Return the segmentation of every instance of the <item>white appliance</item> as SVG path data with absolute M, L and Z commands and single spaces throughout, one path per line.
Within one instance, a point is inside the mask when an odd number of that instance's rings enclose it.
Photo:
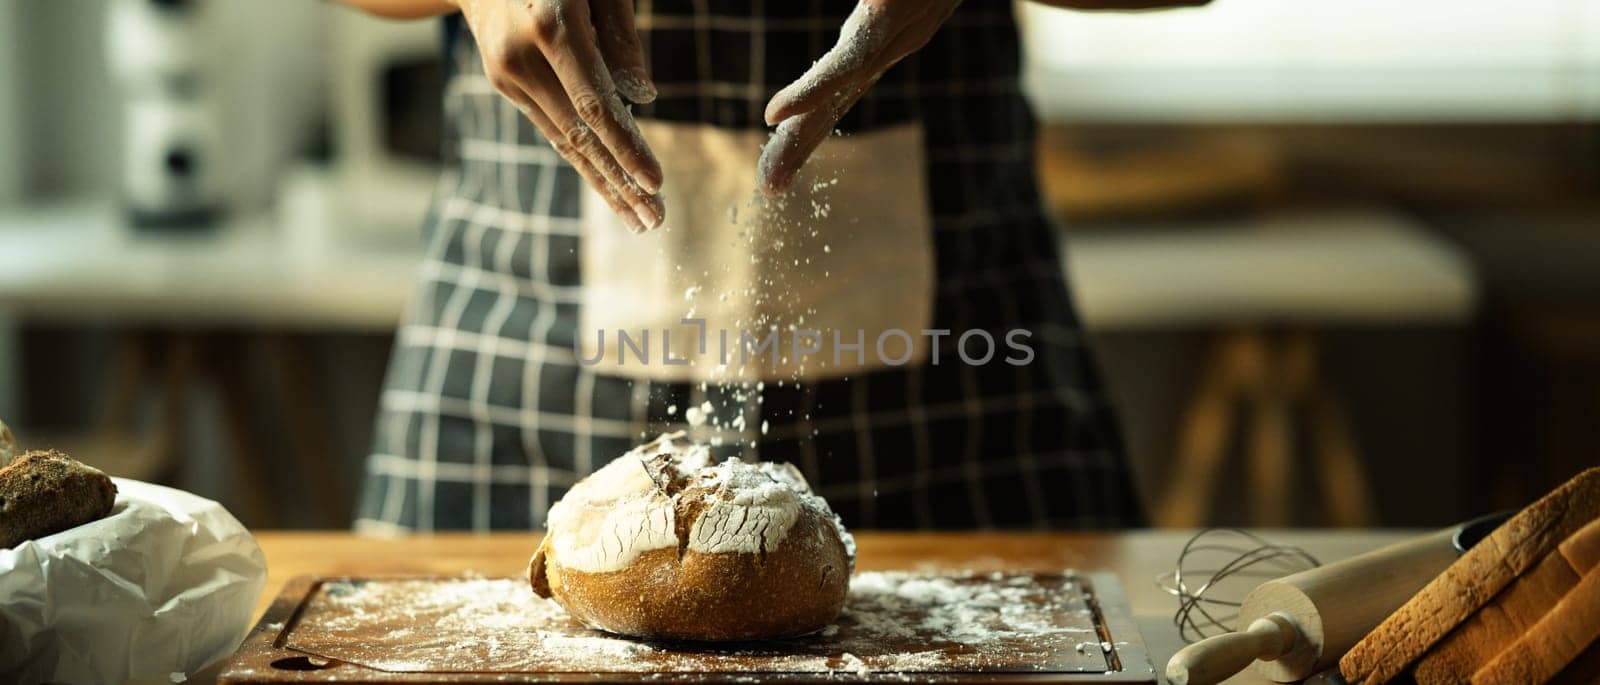
M 346 218 L 340 230 L 361 237 L 412 239 L 417 234 L 439 175 L 437 157 L 439 142 L 438 118 L 442 109 L 439 78 L 441 33 L 438 21 L 393 22 L 378 19 L 344 8 L 330 8 L 328 44 L 333 148 L 336 159 L 332 178 Z M 419 125 L 406 119 L 434 119 Z M 418 154 L 419 145 L 431 154 Z
M 122 168 L 119 184 L 123 207 L 136 226 L 207 225 L 224 207 L 229 171 L 220 118 L 213 91 L 212 57 L 217 53 L 211 41 L 216 34 L 212 7 L 214 0 L 111 0 L 106 9 L 107 55 L 111 74 L 122 100 Z

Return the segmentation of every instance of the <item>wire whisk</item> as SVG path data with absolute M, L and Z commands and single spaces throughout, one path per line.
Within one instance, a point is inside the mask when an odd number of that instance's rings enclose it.
M 1218 634 L 1235 631 L 1240 606 L 1246 594 L 1262 582 L 1319 566 L 1320 562 L 1303 548 L 1276 544 L 1240 528 L 1207 528 L 1201 530 L 1188 540 L 1179 554 L 1174 570 L 1157 575 L 1156 584 L 1179 600 L 1172 620 L 1186 644 Z

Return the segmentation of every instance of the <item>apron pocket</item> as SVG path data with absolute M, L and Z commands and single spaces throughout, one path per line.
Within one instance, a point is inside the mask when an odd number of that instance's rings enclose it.
M 756 190 L 756 163 L 767 132 L 648 121 L 639 123 L 663 165 L 667 214 L 662 227 L 643 235 L 632 235 L 592 189 L 583 188 L 581 261 L 583 290 L 577 351 L 582 364 L 607 375 L 666 381 L 817 381 L 925 361 L 929 350 L 922 332 L 933 322 L 934 262 L 921 125 L 915 123 L 825 140 L 784 197 L 767 199 Z

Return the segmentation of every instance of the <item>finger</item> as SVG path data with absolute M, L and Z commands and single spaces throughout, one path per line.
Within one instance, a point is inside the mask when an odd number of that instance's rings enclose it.
M 841 28 L 839 39 L 832 48 L 796 81 L 778 92 L 769 103 L 764 114 L 767 125 L 775 125 L 794 115 L 824 107 L 838 109 L 859 84 L 885 68 L 888 61 L 887 49 L 893 42 L 899 31 L 891 31 L 883 9 L 860 2 Z
M 826 109 L 819 109 L 788 118 L 782 122 L 764 147 L 757 168 L 758 183 L 763 193 L 770 197 L 781 194 L 791 187 L 798 172 L 820 144 L 831 132 L 838 118 Z
M 574 168 L 584 180 L 606 203 L 615 216 L 620 218 L 632 233 L 639 234 L 646 232 L 652 227 L 645 224 L 634 208 L 626 204 L 616 192 L 593 167 L 587 160 L 580 157 L 571 163 Z
M 586 2 L 559 3 L 564 10 L 541 9 L 535 19 L 536 39 L 578 116 L 587 125 L 638 185 L 651 194 L 658 192 L 662 181 L 660 166 L 620 97 L 596 43 Z M 565 11 L 564 15 L 549 16 L 553 11 Z M 560 123 L 557 113 L 545 108 Z M 553 3 L 544 3 L 539 8 L 549 8 Z
M 535 104 L 533 97 L 526 89 L 519 87 L 509 87 L 503 91 L 506 95 L 540 131 L 560 156 L 568 161 L 579 173 L 582 178 L 605 201 L 612 211 L 622 219 L 632 232 L 639 233 L 649 228 L 639 209 L 627 201 L 615 185 L 596 169 L 587 156 L 573 145 L 569 136 L 539 105 Z M 649 222 L 651 226 L 665 214 L 659 203 L 653 206 L 643 205 L 652 208 L 655 218 Z M 642 197 L 642 191 L 634 194 Z
M 603 178 L 618 198 L 628 206 L 645 229 L 655 228 L 664 217 L 664 203 L 658 195 L 642 189 L 620 165 L 593 130 L 581 118 L 561 88 L 554 73 L 541 56 L 534 54 L 523 60 L 517 82 L 549 122 L 555 133 L 549 137 L 563 157 L 571 162 L 582 157 L 599 177 Z
M 836 107 L 822 107 L 795 115 L 782 121 L 763 149 L 757 170 L 758 183 L 765 195 L 774 196 L 784 192 L 792 185 L 797 174 L 819 146 L 834 130 L 842 116 L 871 88 L 877 83 L 878 77 L 873 75 L 866 82 L 855 85 L 850 90 L 842 91 Z
M 630 178 L 592 131 L 563 100 L 556 100 L 545 112 L 551 116 L 555 126 L 566 130 L 562 145 L 558 147 L 569 160 L 582 159 L 598 177 L 606 181 L 610 189 L 632 212 L 641 225 L 640 230 L 648 230 L 659 226 L 665 215 L 664 203 L 660 195 L 646 192 Z
M 616 190 L 602 175 L 598 173 L 585 157 L 571 149 L 563 132 L 537 105 L 532 104 L 530 96 L 519 92 L 520 97 L 512 99 L 528 118 L 551 143 L 553 148 L 577 170 L 580 176 L 603 200 L 614 213 L 621 218 L 632 232 L 641 233 L 646 229 L 633 208 L 624 201 Z
M 579 175 L 611 209 L 611 213 L 616 214 L 629 229 L 639 235 L 646 231 L 645 226 L 635 210 L 622 197 L 605 177 L 596 170 L 583 155 L 575 154 L 565 141 L 565 136 L 557 129 L 554 138 L 550 138 L 550 145 L 577 170 Z M 548 126 L 554 130 L 558 127 L 542 111 L 534 108 L 534 118 L 544 120 L 541 130 Z
M 618 91 L 631 102 L 642 104 L 656 100 L 657 92 L 647 70 L 643 50 L 635 24 L 633 0 L 594 0 L 591 5 L 592 22 L 596 30 L 600 51 Z

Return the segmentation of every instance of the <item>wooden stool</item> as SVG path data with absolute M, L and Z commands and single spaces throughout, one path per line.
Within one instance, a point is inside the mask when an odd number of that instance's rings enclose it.
M 1067 268 L 1085 324 L 1096 330 L 1200 328 L 1216 331 L 1195 389 L 1180 418 L 1173 462 L 1152 513 L 1160 526 L 1196 527 L 1207 523 L 1226 462 L 1230 437 L 1243 428 L 1255 525 L 1289 526 L 1299 433 L 1305 433 L 1320 480 L 1328 520 L 1339 525 L 1371 525 L 1377 512 L 1346 411 L 1320 379 L 1316 329 L 1331 325 L 1405 323 L 1461 323 L 1470 317 L 1476 305 L 1476 282 L 1467 258 L 1453 246 L 1394 214 L 1367 211 L 1266 218 L 1233 225 L 1113 228 L 1072 227 L 1068 233 Z
M 1290 484 L 1295 481 L 1294 439 L 1297 415 L 1303 415 L 1331 522 L 1343 526 L 1370 526 L 1376 522 L 1376 509 L 1345 411 L 1334 395 L 1323 387 L 1318 369 L 1316 340 L 1311 332 L 1298 329 L 1275 333 L 1249 328 L 1218 332 L 1204 363 L 1202 378 L 1181 418 L 1173 470 L 1164 494 L 1153 511 L 1155 520 L 1168 525 L 1201 526 L 1210 512 L 1228 449 L 1227 440 L 1237 425 L 1247 424 L 1247 452 L 1252 505 L 1256 525 L 1283 527 L 1291 525 Z

